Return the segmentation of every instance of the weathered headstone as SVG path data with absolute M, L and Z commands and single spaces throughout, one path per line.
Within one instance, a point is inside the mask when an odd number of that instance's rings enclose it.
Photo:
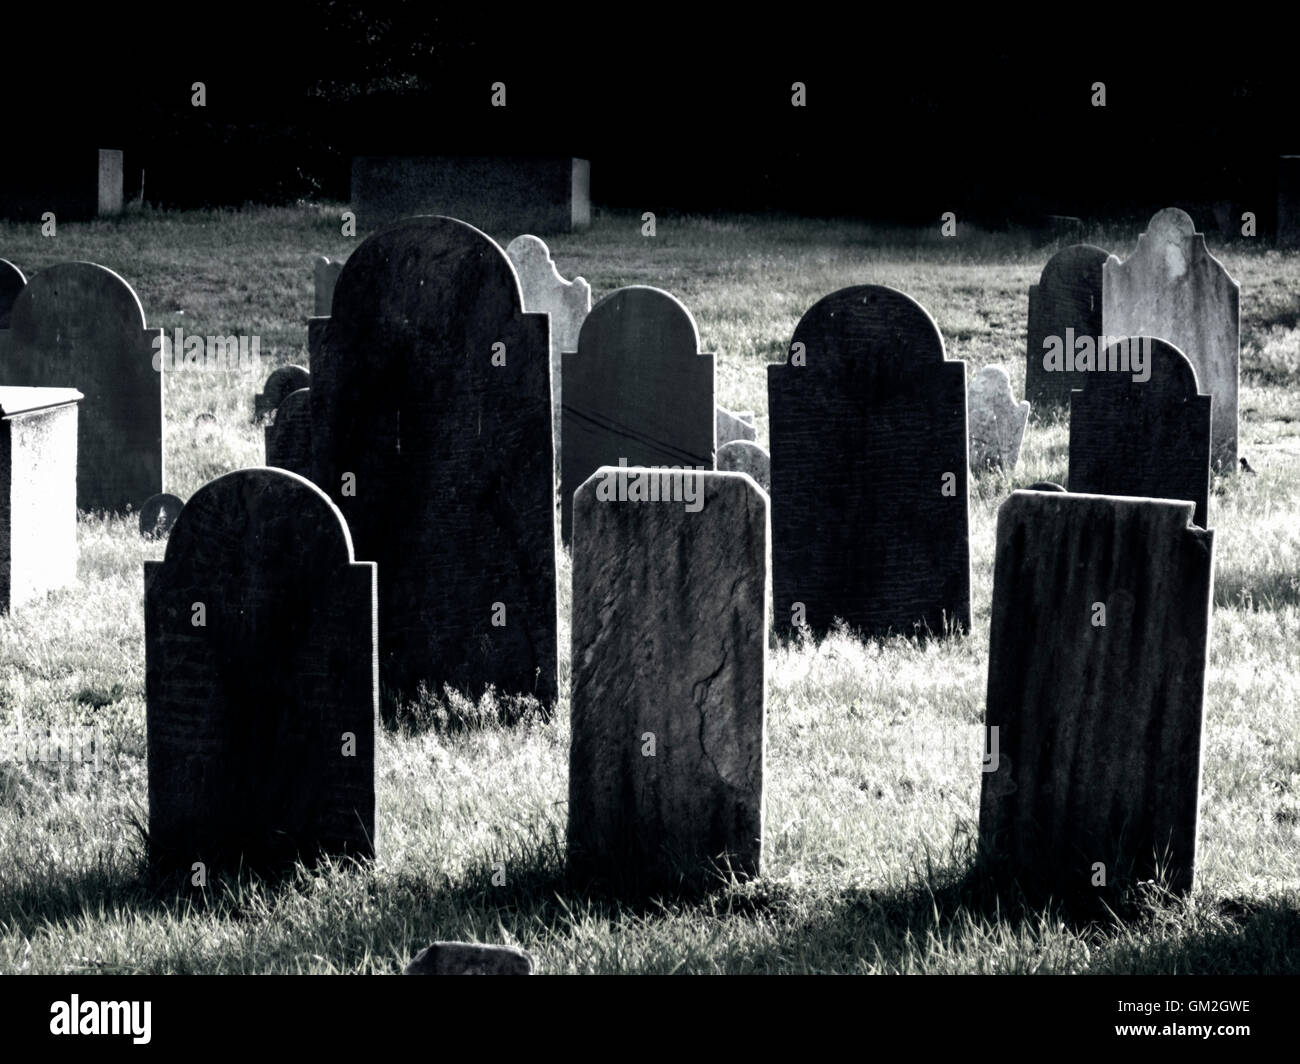
M 749 876 L 761 872 L 768 587 L 768 499 L 748 478 L 732 473 L 605 467 L 583 484 L 575 496 L 568 852 L 570 872 L 578 879 L 596 878 L 628 886 L 703 885 L 715 864 Z
M 1103 318 L 1105 334 L 1116 337 L 1156 336 L 1176 346 L 1191 362 L 1201 389 L 1213 400 L 1211 461 L 1226 473 L 1237 469 L 1239 350 L 1239 285 L 1207 248 L 1203 234 L 1196 232 L 1191 218 L 1182 210 L 1170 207 L 1154 215 L 1132 256 L 1122 262 L 1114 255 L 1106 261 L 1103 272 Z
M 561 352 L 576 351 L 582 323 L 591 309 L 591 288 L 582 276 L 567 282 L 560 274 L 545 243 L 538 237 L 528 234 L 514 238 L 505 249 L 519 276 L 525 312 L 549 313 L 553 430 L 557 456 L 560 452 L 562 393 Z
M 1064 248 L 1051 257 L 1044 267 L 1038 284 L 1030 287 L 1028 302 L 1027 347 L 1025 394 L 1034 409 L 1044 413 L 1055 407 L 1069 406 L 1071 389 L 1081 387 L 1085 374 L 1057 365 L 1051 351 L 1058 342 L 1065 352 L 1073 352 L 1077 338 L 1096 338 L 1102 334 L 1102 267 L 1109 253 L 1095 246 L 1079 244 Z
M 309 478 L 312 470 L 310 388 L 303 388 L 291 393 L 277 407 L 274 419 L 264 430 L 266 465 L 289 470 Z
M 275 411 L 287 396 L 298 390 L 310 387 L 311 379 L 310 372 L 304 367 L 293 364 L 278 367 L 270 373 L 261 393 L 255 394 L 253 420 L 258 421 Z
M 716 433 L 716 442 L 718 447 L 735 440 L 755 441 L 757 437 L 752 415 L 746 420 L 743 414 L 735 413 L 718 406 L 715 411 Z
M 765 491 L 770 491 L 770 457 L 767 451 L 757 444 L 747 440 L 732 440 L 720 446 L 717 452 L 717 466 L 719 470 L 745 473 L 752 477 Z
M 5 259 L 0 259 L 0 330 L 9 328 L 11 310 L 13 303 L 26 284 L 26 277 L 17 266 Z
M 1158 865 L 1167 871 L 1173 888 L 1187 891 L 1193 886 L 1214 533 L 1188 526 L 1194 507 L 1188 502 L 1018 490 L 999 509 L 987 689 L 988 762 L 983 776 L 979 828 L 981 857 L 1028 888 L 1075 896 L 1155 877 Z
M 0 387 L 0 613 L 42 596 L 46 591 L 75 583 L 77 560 L 76 474 L 78 441 L 78 402 L 83 396 L 73 388 Z
M 184 504 L 180 498 L 171 493 L 160 493 L 149 498 L 141 507 L 139 519 L 140 534 L 146 538 L 163 538 L 168 535 Z
M 315 259 L 313 272 L 314 284 L 314 316 L 330 316 L 334 291 L 344 261 L 332 260 L 326 256 L 319 256 Z
M 82 510 L 119 511 L 140 505 L 163 488 L 163 335 L 161 329 L 148 329 L 139 299 L 125 280 L 108 268 L 84 261 L 53 265 L 38 272 L 13 302 L 10 329 L 0 332 L 0 379 L 9 385 L 76 388 L 85 395 L 79 418 L 77 505 Z
M 245 469 L 213 479 L 188 501 L 172 530 L 163 562 L 145 562 L 146 687 L 150 857 L 160 865 L 190 869 L 194 862 L 272 866 L 321 853 L 367 857 L 375 853 L 374 749 L 377 711 L 375 565 L 354 561 L 350 537 L 338 509 L 312 483 L 280 469 Z
M 503 251 L 488 236 L 455 219 L 420 216 L 371 236 L 351 254 L 340 276 L 321 348 L 313 362 L 310 392 L 314 481 L 332 496 L 348 520 L 358 556 L 379 562 L 381 670 L 386 688 L 414 696 L 421 682 L 438 694 L 446 683 L 476 696 L 492 686 L 501 694 L 533 695 L 545 706 L 556 700 L 558 677 L 553 458 L 551 442 L 548 317 L 522 312 L 517 277 Z
M 509 946 L 456 942 L 436 942 L 417 953 L 402 974 L 411 975 L 532 975 L 534 966 L 533 958 L 527 951 Z
M 1198 394 L 1196 373 L 1189 361 L 1175 346 L 1157 338 L 1130 338 L 1106 349 L 1105 365 L 1119 365 L 1126 345 L 1130 371 L 1108 370 L 1094 372 L 1085 388 L 1072 394 L 1069 447 L 1069 484 L 1071 492 L 1186 500 L 1195 503 L 1194 524 L 1207 527 L 1211 434 L 1211 396 Z M 1141 372 L 1131 371 L 1140 362 Z
M 970 628 L 970 584 L 965 363 L 945 360 L 942 338 L 930 315 L 907 295 L 882 285 L 850 287 L 826 296 L 805 313 L 795 331 L 785 364 L 768 366 L 775 620 L 778 633 L 805 626 L 820 635 L 838 619 L 867 634 L 943 634 L 948 627 Z
M 700 353 L 698 330 L 687 308 L 667 292 L 646 285 L 621 288 L 599 301 L 583 324 L 576 352 L 563 353 L 564 403 L 562 414 L 561 489 L 561 531 L 565 543 L 571 538 L 573 492 L 602 465 L 659 466 L 714 469 L 714 355 Z
M 1001 366 L 986 366 L 973 377 L 968 390 L 968 421 L 970 436 L 970 465 L 972 470 L 995 468 L 1013 470 L 1017 464 L 1024 431 L 1030 411 L 1030 403 L 1026 401 L 1017 402 L 1012 391 L 1009 376 Z

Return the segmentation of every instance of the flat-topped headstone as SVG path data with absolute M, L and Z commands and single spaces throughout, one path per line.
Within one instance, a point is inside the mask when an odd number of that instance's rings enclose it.
M 705 884 L 716 867 L 728 867 L 745 876 L 761 873 L 768 588 L 768 499 L 748 477 L 732 473 L 643 468 L 603 468 L 582 485 L 575 496 L 568 854 L 570 872 L 577 880 L 596 879 L 631 888 Z
M 0 259 L 0 329 L 9 329 L 10 315 L 13 303 L 26 284 L 26 277 L 17 266 L 5 259 Z
M 309 387 L 289 393 L 277 408 L 273 420 L 264 430 L 266 465 L 288 470 L 309 478 L 312 470 L 312 429 Z
M 714 468 L 715 357 L 700 352 L 698 330 L 687 308 L 671 294 L 650 286 L 629 286 L 609 294 L 597 303 L 582 325 L 576 352 L 563 353 L 564 403 L 562 413 L 561 490 L 562 540 L 570 542 L 573 492 L 602 465 Z
M 1102 268 L 1109 253 L 1095 246 L 1078 244 L 1063 249 L 1052 256 L 1042 270 L 1038 284 L 1029 288 L 1025 396 L 1033 408 L 1045 413 L 1054 407 L 1068 407 L 1071 389 L 1081 387 L 1085 374 L 1073 370 L 1073 355 L 1077 347 L 1089 343 L 1095 344 L 1102 331 Z
M 172 529 L 163 562 L 145 562 L 145 625 L 150 858 L 157 864 L 188 869 L 196 862 L 276 867 L 321 853 L 367 857 L 375 853 L 374 753 L 377 712 L 375 565 L 354 560 L 348 529 L 335 505 L 309 481 L 279 469 L 245 469 L 213 479 L 190 498 Z
M 334 291 L 344 261 L 332 260 L 326 256 L 318 256 L 314 261 L 313 271 L 314 289 L 314 316 L 330 316 Z
M 1072 394 L 1069 446 L 1069 488 L 1076 493 L 1187 500 L 1195 503 L 1194 524 L 1207 528 L 1211 435 L 1211 397 L 1199 394 L 1196 373 L 1188 359 L 1175 346 L 1157 338 L 1143 337 L 1122 340 L 1104 352 L 1104 365 L 1117 367 L 1094 372 L 1085 388 Z
M 986 366 L 974 375 L 968 389 L 968 422 L 970 437 L 970 465 L 972 470 L 995 468 L 1013 470 L 1017 464 L 1024 432 L 1030 410 L 1029 401 L 1016 402 L 1007 372 L 1002 366 Z
M 720 446 L 717 452 L 717 466 L 719 470 L 745 473 L 752 477 L 765 491 L 770 491 L 770 457 L 767 451 L 757 444 L 747 440 L 732 440 Z
M 359 557 L 379 562 L 381 667 L 386 689 L 415 696 L 420 682 L 438 694 L 446 683 L 476 697 L 492 685 L 500 695 L 534 695 L 544 706 L 556 700 L 558 671 L 553 462 L 551 430 L 548 317 L 523 312 L 516 273 L 504 253 L 487 235 L 455 219 L 421 216 L 368 237 L 350 256 L 340 276 L 320 350 L 313 360 L 310 394 L 314 480 L 334 498 L 348 521 Z
M 1191 217 L 1178 208 L 1166 208 L 1153 217 L 1132 255 L 1122 262 L 1114 255 L 1106 261 L 1103 272 L 1103 321 L 1105 334 L 1115 337 L 1157 336 L 1178 348 L 1192 364 L 1201 390 L 1213 399 L 1211 461 L 1226 473 L 1237 469 L 1239 346 L 1239 285 L 1207 248 L 1203 234 L 1195 231 Z
M 126 281 L 110 269 L 83 261 L 45 267 L 23 288 L 12 306 L 10 329 L 0 332 L 0 380 L 11 385 L 76 388 L 86 396 L 79 411 L 77 506 L 84 511 L 103 510 L 114 512 L 137 507 L 163 488 L 163 335 L 161 329 L 148 329 L 139 299 Z
M 532 975 L 534 967 L 533 959 L 528 952 L 517 947 L 459 942 L 435 942 L 418 953 L 403 971 L 407 975 Z
M 822 299 L 805 313 L 794 333 L 785 364 L 768 366 L 775 623 L 778 633 L 806 626 L 820 635 L 838 619 L 867 634 L 942 634 L 948 627 L 970 628 L 970 584 L 965 363 L 945 360 L 942 338 L 930 315 L 910 297 L 882 285 L 845 288 Z
M 149 498 L 141 507 L 139 519 L 140 534 L 146 538 L 163 538 L 168 535 L 184 504 L 180 498 L 171 493 L 160 493 Z
M 734 440 L 755 441 L 757 436 L 752 413 L 747 421 L 742 414 L 733 412 L 718 406 L 715 411 L 716 433 L 716 442 L 718 447 Z
M 1194 507 L 1188 502 L 1017 490 L 999 509 L 987 687 L 988 764 L 983 775 L 979 823 L 981 858 L 1025 887 L 1069 896 L 1154 878 L 1162 865 L 1174 890 L 1193 887 L 1214 533 L 1189 526 Z
M 274 412 L 288 395 L 298 390 L 310 387 L 311 379 L 310 373 L 305 367 L 293 364 L 278 367 L 269 374 L 262 391 L 254 396 L 253 421 L 258 421 Z
M 76 483 L 79 391 L 68 388 L 0 387 L 0 612 L 7 612 L 50 591 L 75 583 L 77 560 L 76 522 Z

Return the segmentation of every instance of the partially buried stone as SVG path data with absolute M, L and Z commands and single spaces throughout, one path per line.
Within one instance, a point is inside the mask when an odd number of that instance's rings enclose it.
M 529 975 L 533 973 L 534 963 L 530 953 L 516 947 L 455 942 L 435 942 L 418 953 L 403 971 L 407 975 Z

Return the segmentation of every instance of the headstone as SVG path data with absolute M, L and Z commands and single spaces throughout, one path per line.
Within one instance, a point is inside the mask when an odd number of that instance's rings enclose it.
M 351 540 L 339 511 L 316 486 L 285 470 L 245 468 L 210 481 L 188 501 L 172 530 L 163 562 L 145 562 L 146 687 L 150 857 L 156 864 L 190 870 L 194 862 L 224 865 L 242 859 L 252 867 L 275 866 L 321 853 L 365 857 L 375 853 L 374 751 L 377 707 L 375 565 L 354 561 Z
M 76 388 L 84 394 L 78 429 L 77 508 L 118 512 L 140 505 L 163 488 L 163 330 L 148 329 L 139 299 L 126 281 L 110 269 L 84 261 L 52 265 L 36 274 L 14 301 L 9 329 L 0 333 L 0 380 L 15 386 Z
M 434 214 L 461 218 L 488 232 L 563 233 L 590 225 L 590 165 L 587 160 L 562 157 L 428 157 L 362 156 L 352 159 L 350 202 L 360 227 L 370 229 L 414 215 Z
M 1175 346 L 1159 339 L 1144 337 L 1121 341 L 1105 351 L 1105 365 L 1119 365 L 1123 359 L 1131 370 L 1140 360 L 1141 372 L 1110 370 L 1094 372 L 1084 390 L 1073 392 L 1069 446 L 1069 487 L 1075 493 L 1187 500 L 1195 503 L 1194 524 L 1207 528 L 1211 433 L 1211 397 L 1198 393 L 1197 376 L 1190 362 Z
M 331 311 L 334 290 L 344 262 L 337 260 L 332 260 L 326 256 L 318 256 L 314 262 L 314 315 L 328 317 Z
M 970 584 L 965 363 L 945 360 L 942 338 L 930 315 L 908 296 L 882 285 L 849 287 L 828 295 L 806 312 L 796 328 L 785 364 L 768 366 L 775 620 L 778 633 L 806 626 L 816 634 L 826 633 L 837 619 L 866 634 L 940 635 L 950 628 L 970 629 Z
M 605 467 L 583 484 L 575 496 L 568 852 L 570 873 L 578 880 L 597 879 L 628 887 L 704 885 L 717 865 L 751 876 L 761 873 L 768 588 L 768 498 L 746 477 L 731 473 Z
M 719 470 L 739 472 L 747 474 L 766 491 L 770 491 L 770 457 L 767 451 L 757 444 L 747 440 L 733 440 L 720 446 L 717 452 L 717 466 Z
M 737 440 L 741 440 L 753 442 L 757 439 L 756 431 L 751 414 L 747 421 L 742 414 L 732 412 L 722 407 L 717 407 L 715 413 L 717 446 L 720 447 L 726 443 Z
M 261 393 L 255 395 L 253 421 L 258 421 L 275 411 L 287 396 L 296 391 L 310 387 L 311 380 L 310 373 L 306 368 L 295 364 L 278 367 L 270 373 Z
M 528 952 L 516 947 L 458 942 L 436 942 L 418 953 L 403 971 L 407 975 L 532 975 L 534 966 L 533 958 Z
M 1178 348 L 1191 362 L 1201 389 L 1213 399 L 1211 461 L 1226 473 L 1237 469 L 1239 346 L 1239 285 L 1207 250 L 1203 234 L 1196 232 L 1191 219 L 1184 211 L 1172 207 L 1156 213 L 1131 256 L 1123 262 L 1111 255 L 1103 270 L 1103 317 L 1105 334 L 1115 337 L 1157 336 Z
M 439 695 L 447 683 L 476 697 L 492 685 L 502 695 L 532 695 L 546 707 L 556 699 L 558 670 L 553 457 L 551 443 L 548 317 L 522 312 L 517 277 L 502 249 L 483 233 L 455 219 L 421 216 L 368 237 L 350 256 L 340 276 L 321 348 L 313 363 L 310 393 L 314 480 L 334 498 L 348 521 L 359 557 L 379 562 L 381 669 L 386 689 L 415 696 L 420 682 Z
M 995 468 L 1013 470 L 1017 463 L 1030 408 L 1029 401 L 1017 402 L 1012 391 L 1009 376 L 1001 366 L 986 366 L 973 376 L 968 391 L 968 420 L 970 436 L 970 465 L 972 470 Z
M 1168 870 L 1173 889 L 1188 890 L 1193 886 L 1214 533 L 1190 526 L 1191 502 L 1016 491 L 999 509 L 987 689 L 987 761 L 982 783 L 979 825 L 981 858 L 1027 887 L 1072 896 L 1154 878 L 1158 864 Z
M 329 316 L 313 316 L 308 319 L 308 347 L 309 359 L 314 362 L 319 352 L 329 320 Z
M 7 612 L 54 589 L 75 583 L 77 562 L 76 477 L 78 438 L 78 401 L 83 397 L 76 389 L 52 388 L 0 387 L 0 612 Z
M 180 497 L 167 493 L 160 493 L 149 498 L 141 507 L 139 519 L 140 534 L 146 538 L 165 538 L 169 533 L 184 504 Z
M 591 288 L 582 276 L 567 282 L 560 274 L 545 243 L 534 235 L 522 235 L 511 241 L 506 250 L 519 276 L 525 312 L 549 313 L 551 327 L 550 342 L 553 431 L 557 455 L 560 451 L 561 436 L 560 421 L 562 402 L 561 352 L 576 350 L 581 326 L 591 308 Z
M 1066 488 L 1059 484 L 1049 481 L 1042 481 L 1030 485 L 1023 490 L 1057 492 L 1065 492 Z
M 563 353 L 564 403 L 562 412 L 561 491 L 561 526 L 563 542 L 570 542 L 573 492 L 600 466 L 612 465 L 714 468 L 714 399 L 715 355 L 700 353 L 697 327 L 687 308 L 669 293 L 646 285 L 617 289 L 597 303 L 582 326 L 576 352 Z
M 1053 255 L 1044 267 L 1038 284 L 1029 288 L 1025 394 L 1033 409 L 1043 414 L 1055 407 L 1068 407 L 1071 389 L 1080 388 L 1087 374 L 1060 367 L 1051 359 L 1051 347 L 1057 343 L 1071 353 L 1078 338 L 1095 338 L 1102 335 L 1102 267 L 1109 254 L 1104 249 L 1081 244 L 1067 247 Z
M 309 478 L 312 470 L 310 388 L 303 388 L 289 394 L 277 408 L 274 419 L 264 430 L 266 466 L 285 469 Z
M 1279 156 L 1278 171 L 1277 226 L 1276 243 L 1279 248 L 1300 248 L 1300 155 Z
M 0 330 L 9 328 L 11 311 L 13 303 L 27 282 L 25 276 L 19 268 L 8 260 L 0 259 Z

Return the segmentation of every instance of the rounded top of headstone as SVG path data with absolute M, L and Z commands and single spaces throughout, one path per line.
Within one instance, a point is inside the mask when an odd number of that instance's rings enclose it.
M 309 409 L 310 403 L 310 387 L 304 387 L 292 391 L 281 400 L 275 411 L 275 419 L 277 423 L 304 410 Z
M 151 496 L 141 507 L 139 519 L 140 534 L 146 538 L 161 538 L 168 535 L 184 505 L 183 501 L 174 494 L 162 493 Z
M 506 249 L 507 255 L 514 261 L 542 264 L 550 260 L 549 248 L 543 240 L 533 234 L 523 234 L 511 240 Z
M 1194 222 L 1188 213 L 1178 208 L 1165 208 L 1155 214 L 1148 225 L 1147 232 L 1153 239 L 1161 241 L 1170 241 L 1183 240 L 1196 234 Z
M 638 332 L 646 321 L 653 322 L 657 344 L 665 350 L 699 352 L 699 333 L 693 317 L 687 307 L 672 294 L 652 286 L 635 285 L 620 288 L 608 294 L 596 303 L 584 320 L 579 333 L 579 350 L 597 342 L 604 344 L 616 339 L 625 339 L 631 347 L 636 345 Z
M 24 286 L 27 282 L 24 274 L 15 264 L 6 259 L 0 258 L 0 292 L 13 291 Z
M 1067 286 L 1076 284 L 1079 275 L 1095 274 L 1096 284 L 1100 286 L 1101 270 L 1110 253 L 1096 246 L 1087 244 L 1075 244 L 1064 248 L 1055 253 L 1044 266 L 1040 276 L 1040 285 L 1050 286 L 1054 283 Z
M 59 346 L 116 328 L 124 334 L 143 332 L 147 326 L 143 308 L 138 297 L 126 280 L 109 268 L 91 262 L 77 261 L 56 264 L 39 271 L 15 299 L 11 316 L 11 330 L 27 344 Z
M 884 285 L 863 285 L 844 288 L 825 296 L 805 312 L 796 327 L 784 363 L 789 367 L 797 343 L 805 344 L 804 363 L 800 370 L 834 372 L 836 366 L 868 355 L 874 361 L 886 360 L 901 365 L 945 361 L 943 339 L 934 320 L 924 307 L 905 293 Z M 829 343 L 831 358 L 824 357 Z
M 1053 492 L 1066 492 L 1067 489 L 1061 485 L 1054 482 L 1042 481 L 1044 482 L 1037 482 L 1019 490 Z
M 1178 347 L 1160 338 L 1143 336 L 1119 339 L 1098 355 L 1098 366 L 1125 365 L 1122 355 L 1126 353 L 1129 370 L 1099 369 L 1088 374 L 1082 392 L 1103 393 L 1112 390 L 1146 389 L 1163 395 L 1181 398 L 1194 398 L 1199 394 L 1198 381 L 1194 366 Z M 1134 369 L 1140 361 L 1141 369 Z
M 278 367 L 269 374 L 263 389 L 263 393 L 270 408 L 274 409 L 286 397 L 293 392 L 310 387 L 310 371 L 304 367 L 294 363 Z

